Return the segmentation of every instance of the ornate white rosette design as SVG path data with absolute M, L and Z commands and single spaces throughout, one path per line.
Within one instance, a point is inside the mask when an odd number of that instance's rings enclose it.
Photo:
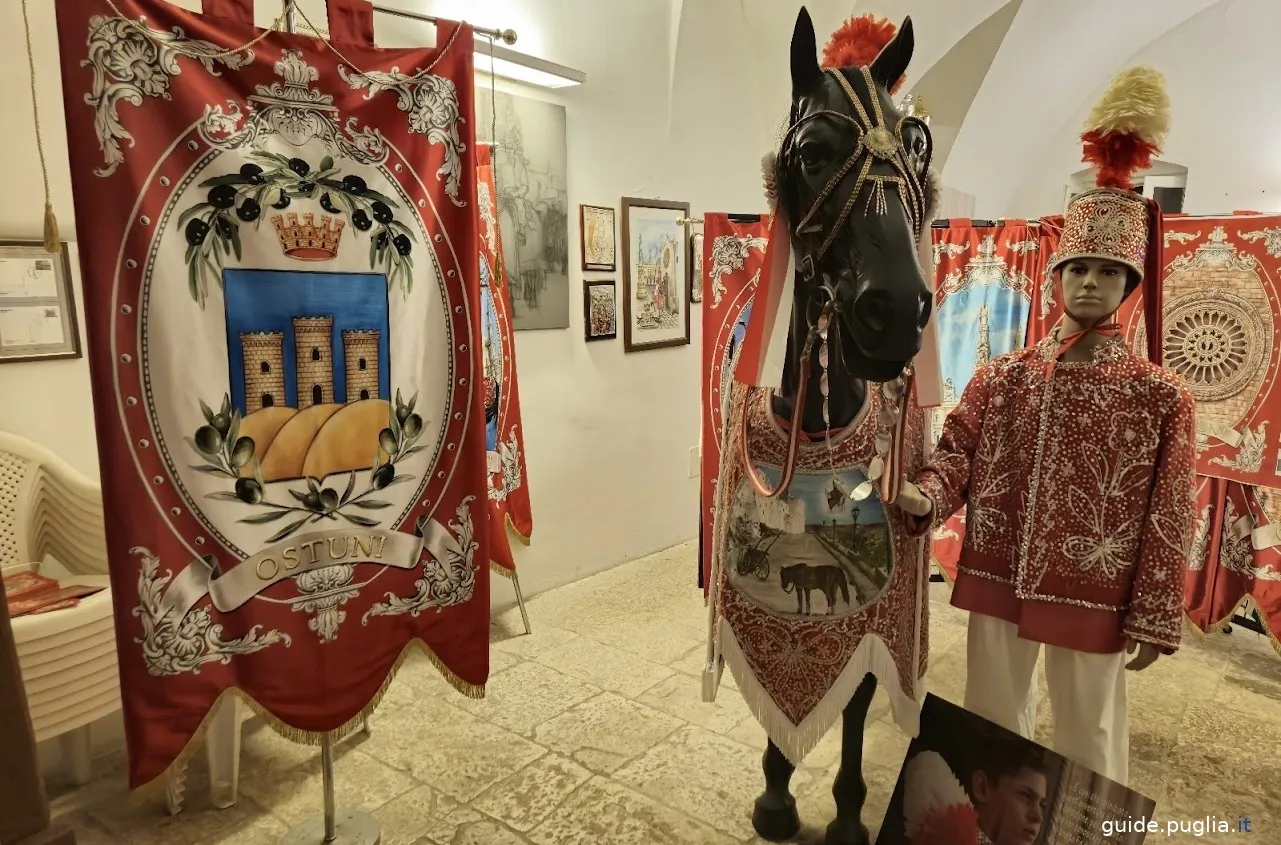
M 477 566 L 474 562 L 474 554 L 479 545 L 474 539 L 470 504 L 475 498 L 468 495 L 457 507 L 456 520 L 449 523 L 448 529 L 433 521 L 423 527 L 423 542 L 429 558 L 423 562 L 423 576 L 415 581 L 415 593 L 410 596 L 401 596 L 388 592 L 385 601 L 375 603 L 362 618 L 362 625 L 368 625 L 370 617 L 407 614 L 416 617 L 430 609 L 440 610 L 470 601 L 473 596 Z
M 85 99 L 95 112 L 95 129 L 105 161 L 105 166 L 94 171 L 99 177 L 111 176 L 124 161 L 121 141 L 133 146 L 134 138 L 122 125 L 116 106 L 122 101 L 138 106 L 148 97 L 169 98 L 170 77 L 180 75 L 179 55 L 198 61 L 211 76 L 220 76 L 216 63 L 238 71 L 255 60 L 251 49 L 229 54 L 224 49 L 207 41 L 188 39 L 181 28 L 175 27 L 169 32 L 148 28 L 144 17 L 136 21 L 120 17 L 95 16 L 90 19 L 87 57 L 79 64 L 92 69 L 94 77 L 92 92 Z

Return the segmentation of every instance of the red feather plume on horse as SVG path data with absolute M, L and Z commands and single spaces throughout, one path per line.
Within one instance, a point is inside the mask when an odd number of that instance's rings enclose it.
M 822 66 L 831 68 L 868 66 L 894 37 L 897 31 L 896 25 L 888 19 L 868 13 L 851 18 L 833 33 L 822 54 Z M 902 76 L 889 91 L 893 95 L 901 88 L 903 81 Z

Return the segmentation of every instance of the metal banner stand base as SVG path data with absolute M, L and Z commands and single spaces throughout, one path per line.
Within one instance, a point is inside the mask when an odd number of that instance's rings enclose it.
M 295 827 L 281 840 L 283 845 L 379 845 L 381 838 L 378 823 L 370 814 L 358 811 L 335 808 L 333 765 L 333 741 L 331 735 L 326 735 L 321 747 L 324 812 L 323 818 L 314 818 Z

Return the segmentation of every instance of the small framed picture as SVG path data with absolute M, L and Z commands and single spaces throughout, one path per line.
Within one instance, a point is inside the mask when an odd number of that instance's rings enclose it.
M 616 271 L 616 264 L 615 209 L 588 205 L 580 205 L 580 229 L 582 264 L 582 271 Z
M 624 246 L 622 312 L 624 350 L 629 353 L 690 344 L 689 271 L 687 267 L 689 254 L 688 232 L 680 220 L 690 215 L 689 203 L 663 200 L 623 197 L 622 201 L 621 238 Z
M 690 236 L 690 257 L 689 262 L 690 274 L 689 287 L 691 303 L 701 303 L 703 298 L 703 249 L 704 237 L 702 233 L 695 233 Z
M 76 358 L 82 355 L 77 323 L 67 244 L 56 254 L 47 253 L 41 241 L 0 241 L 0 363 Z
M 593 280 L 584 282 L 584 322 L 585 342 L 613 339 L 617 337 L 617 310 L 616 285 L 613 280 Z

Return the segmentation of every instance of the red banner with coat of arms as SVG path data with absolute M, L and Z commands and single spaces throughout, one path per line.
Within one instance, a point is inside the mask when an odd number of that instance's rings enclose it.
M 713 516 L 717 481 L 723 452 L 730 447 L 722 441 L 728 391 L 722 388 L 730 383 L 730 365 L 745 333 L 753 297 L 765 260 L 769 229 L 767 217 L 754 221 L 721 213 L 704 214 L 703 234 L 703 274 L 701 392 L 702 400 L 700 490 L 700 583 L 706 596 L 712 559 Z
M 489 582 L 474 159 L 472 32 L 466 25 L 441 21 L 433 48 L 379 49 L 372 45 L 372 7 L 356 0 L 328 0 L 329 29 L 338 48 L 312 37 L 255 29 L 252 0 L 206 0 L 202 16 L 160 0 L 63 0 L 56 5 L 65 107 L 81 257 L 131 785 L 139 786 L 162 774 L 188 744 L 219 694 L 234 687 L 255 700 L 277 725 L 302 734 L 351 730 L 367 713 L 408 644 L 418 640 L 460 691 L 480 696 L 488 673 Z
M 524 445 L 516 367 L 510 283 L 504 264 L 500 229 L 497 219 L 497 199 L 491 145 L 477 146 L 477 203 L 479 218 L 479 261 L 480 277 L 486 466 L 490 533 L 490 559 L 497 573 L 513 577 L 517 568 L 506 532 L 509 526 L 526 545 L 532 533 L 533 522 L 525 468 Z

